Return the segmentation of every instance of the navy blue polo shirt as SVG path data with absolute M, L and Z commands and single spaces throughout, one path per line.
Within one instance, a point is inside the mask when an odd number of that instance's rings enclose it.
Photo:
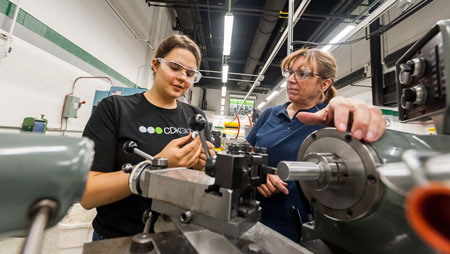
M 313 113 L 327 106 L 323 103 L 306 110 L 299 110 L 291 120 L 286 109 L 290 102 L 284 104 L 267 108 L 261 115 L 246 138 L 249 143 L 254 146 L 267 148 L 269 166 L 276 167 L 280 161 L 296 161 L 299 149 L 305 138 L 314 131 L 323 128 L 323 126 L 315 125 L 316 126 L 305 125 L 296 118 L 298 112 L 309 112 Z M 300 239 L 290 213 L 290 208 L 294 206 L 299 209 L 303 222 L 308 221 L 307 216 L 302 206 L 299 194 L 294 181 L 288 181 L 288 195 L 281 193 L 275 194 L 269 198 L 265 198 L 258 193 L 257 199 L 261 201 L 262 213 L 261 223 L 271 228 L 298 243 Z

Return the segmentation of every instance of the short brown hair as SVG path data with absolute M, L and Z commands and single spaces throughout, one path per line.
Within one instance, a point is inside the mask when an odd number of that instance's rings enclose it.
M 156 52 L 155 57 L 156 58 L 163 58 L 168 54 L 175 48 L 180 48 L 189 50 L 195 57 L 197 61 L 197 68 L 200 68 L 201 56 L 201 54 L 199 46 L 191 39 L 188 36 L 180 34 L 174 34 L 163 41 L 159 46 Z
M 306 49 L 302 48 L 293 52 L 285 58 L 282 62 L 281 67 L 283 71 L 290 68 L 294 61 L 300 57 L 305 57 L 306 62 L 309 64 L 312 69 L 311 71 L 318 74 L 320 78 L 325 79 L 329 79 L 333 82 L 328 89 L 322 93 L 322 97 L 321 102 L 328 103 L 332 98 L 336 96 L 336 90 L 333 86 L 334 80 L 336 76 L 336 71 L 337 67 L 335 58 L 328 53 L 322 51 L 318 49 Z

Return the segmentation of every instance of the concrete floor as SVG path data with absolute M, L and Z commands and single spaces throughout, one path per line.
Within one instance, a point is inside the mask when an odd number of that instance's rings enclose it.
M 6 238 L 0 238 L 0 254 L 16 254 L 20 253 L 23 244 L 25 239 L 16 237 L 10 237 Z M 57 228 L 56 226 L 46 230 L 43 243 L 42 250 L 41 254 L 59 254 L 57 246 Z

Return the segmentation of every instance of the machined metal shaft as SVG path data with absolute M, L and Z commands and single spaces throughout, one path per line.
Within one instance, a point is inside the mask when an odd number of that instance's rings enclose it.
M 311 162 L 289 161 L 280 161 L 277 167 L 277 173 L 283 181 L 293 180 L 295 181 L 304 180 L 318 180 L 320 177 L 320 168 L 318 164 Z

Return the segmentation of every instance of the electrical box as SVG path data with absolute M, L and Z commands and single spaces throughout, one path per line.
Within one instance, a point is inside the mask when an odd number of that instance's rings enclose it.
M 71 96 L 67 96 L 66 99 L 63 112 L 63 117 L 70 118 L 76 118 L 77 116 L 78 109 L 80 108 L 83 103 L 81 101 L 80 103 L 80 98 L 75 96 L 69 95 Z

